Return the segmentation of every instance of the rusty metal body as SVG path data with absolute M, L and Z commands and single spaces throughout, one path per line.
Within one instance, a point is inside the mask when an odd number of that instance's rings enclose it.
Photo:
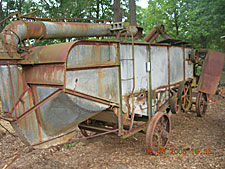
M 32 22 L 18 21 L 7 26 L 1 34 L 0 45 L 0 89 L 2 108 L 6 115 L 0 117 L 10 122 L 24 143 L 39 148 L 43 148 L 64 143 L 70 140 L 74 135 L 73 131 L 76 130 L 77 126 L 84 130 L 103 132 L 113 132 L 117 135 L 125 138 L 139 131 L 146 129 L 151 118 L 159 111 L 163 111 L 169 108 L 171 99 L 177 97 L 177 90 L 181 82 L 185 81 L 192 82 L 194 78 L 194 63 L 190 61 L 190 54 L 192 50 L 187 44 L 176 40 L 176 44 L 172 44 L 173 40 L 165 40 L 152 45 L 152 31 L 145 42 L 137 42 L 133 40 L 140 35 L 140 28 L 132 27 L 126 27 L 122 24 L 115 25 L 101 24 L 67 23 L 37 22 Z M 39 39 L 65 38 L 98 36 L 112 36 L 117 34 L 117 39 L 90 40 L 82 40 L 52 45 L 31 47 L 26 51 L 22 53 L 17 53 L 17 44 L 21 41 L 32 38 Z M 131 36 L 132 41 L 122 40 L 120 35 Z M 161 133 L 168 139 L 170 130 Z M 218 58 L 224 58 L 223 54 L 218 54 Z M 153 31 L 155 40 L 157 31 Z M 166 39 L 169 37 L 164 34 Z

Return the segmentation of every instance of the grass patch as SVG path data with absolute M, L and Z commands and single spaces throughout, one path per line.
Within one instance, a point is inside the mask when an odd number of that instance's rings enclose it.
M 79 143 L 79 141 L 77 141 L 73 143 L 65 144 L 64 143 L 63 148 L 68 149 L 75 146 L 75 145 Z
M 197 116 L 196 121 L 202 121 L 202 117 L 198 117 Z

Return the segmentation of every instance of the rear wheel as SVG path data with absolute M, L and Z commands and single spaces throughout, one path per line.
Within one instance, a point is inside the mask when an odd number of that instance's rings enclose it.
M 196 110 L 197 116 L 202 117 L 204 115 L 205 115 L 207 108 L 207 103 L 208 97 L 206 93 L 199 92 L 197 96 L 196 103 Z
M 182 110 L 185 112 L 189 111 L 190 107 L 191 109 L 192 101 L 192 88 L 190 83 L 188 82 L 182 82 L 179 87 L 178 92 L 178 98 L 181 105 Z

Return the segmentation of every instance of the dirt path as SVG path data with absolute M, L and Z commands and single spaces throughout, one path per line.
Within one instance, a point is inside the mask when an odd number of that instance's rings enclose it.
M 54 148 L 43 150 L 31 150 L 20 141 L 18 137 L 15 138 L 0 127 L 0 168 L 1 168 L 10 163 L 17 154 L 20 154 L 11 167 L 14 168 L 72 168 L 113 168 L 117 169 L 148 168 L 225 168 L 225 99 L 219 96 L 215 96 L 216 103 L 209 103 L 207 114 L 202 118 L 197 117 L 194 113 L 190 112 L 185 114 L 183 112 L 172 117 L 173 127 L 172 129 L 171 140 L 166 150 L 166 154 L 158 156 L 146 155 L 145 152 L 145 135 L 141 133 L 135 135 L 124 140 L 108 136 L 101 137 L 64 146 L 58 149 Z M 180 153 L 186 151 L 186 154 L 180 154 L 176 152 L 180 149 Z M 82 135 L 78 130 L 77 133 L 78 137 Z M 199 148 L 200 154 L 196 154 Z

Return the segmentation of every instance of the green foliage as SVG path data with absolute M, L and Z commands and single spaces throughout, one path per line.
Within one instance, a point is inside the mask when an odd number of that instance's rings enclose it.
M 221 83 L 225 83 L 225 71 L 223 72 L 222 73 L 220 79 L 220 81 Z
M 185 40 L 192 43 L 195 48 L 206 48 L 224 51 L 224 42 L 219 38 L 225 34 L 225 11 L 224 13 L 225 5 L 225 0 L 188 0 L 148 0 L 149 5 L 147 9 L 137 9 L 137 15 L 139 24 L 144 27 L 145 33 L 151 30 L 155 25 L 160 24 L 164 24 L 167 33 L 174 38 Z

